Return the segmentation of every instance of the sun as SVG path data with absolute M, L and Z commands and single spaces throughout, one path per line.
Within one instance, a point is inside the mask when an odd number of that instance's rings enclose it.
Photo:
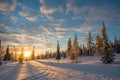
M 25 51 L 24 54 L 25 57 L 30 57 L 31 53 L 29 51 Z

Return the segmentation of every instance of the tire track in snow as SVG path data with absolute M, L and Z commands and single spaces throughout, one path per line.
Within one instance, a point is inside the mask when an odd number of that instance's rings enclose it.
M 41 80 L 45 79 L 46 80 L 48 78 L 44 77 L 51 73 L 45 71 L 47 70 L 47 69 L 40 66 L 39 67 L 35 66 L 38 64 L 36 64 L 32 61 L 31 61 L 29 62 L 28 63 L 29 67 L 29 71 L 30 69 L 32 73 L 36 72 L 37 71 L 41 71 L 37 74 L 23 79 L 24 80 L 37 80 L 38 79 L 39 80 L 39 78 L 44 78 Z
M 34 64 L 34 65 L 39 65 L 39 67 L 42 68 L 39 70 L 44 71 L 44 73 L 49 73 L 48 74 L 44 76 L 44 78 L 42 78 L 42 80 L 45 78 L 48 78 L 44 80 L 57 80 L 61 78 L 61 80 L 63 80 L 59 74 L 62 74 L 60 73 L 58 74 L 58 72 L 56 71 L 56 68 L 51 68 L 47 66 L 35 61 L 32 64 Z M 41 79 L 41 77 L 38 78 L 38 80 L 40 80 Z M 36 76 L 37 77 L 37 76 Z M 42 76 L 43 77 L 43 76 Z M 36 79 L 35 80 L 36 80 Z
M 9 79 L 9 80 L 12 80 L 16 77 L 15 75 L 17 75 L 17 74 L 19 70 L 18 69 L 20 68 L 18 66 L 19 66 L 19 64 L 15 64 L 15 66 L 13 66 L 12 64 L 10 66 L 7 65 L 6 67 L 6 70 L 5 73 L 3 75 L 2 78 L 0 78 L 1 80 L 8 80 Z M 12 74 L 14 74 L 13 76 Z M 11 66 L 12 65 L 12 66 Z
M 53 67 L 53 63 L 51 66 L 46 64 L 44 64 L 40 61 L 36 61 L 41 65 L 48 66 L 49 70 L 51 70 L 52 73 L 52 70 L 55 70 L 54 74 L 56 75 L 52 76 L 56 78 L 54 80 L 94 80 L 92 79 L 97 80 L 119 80 L 117 79 L 112 79 L 109 77 L 105 77 L 101 75 L 98 75 L 85 72 L 72 70 L 73 69 L 62 68 L 54 66 Z M 54 79 L 50 79 L 52 80 Z

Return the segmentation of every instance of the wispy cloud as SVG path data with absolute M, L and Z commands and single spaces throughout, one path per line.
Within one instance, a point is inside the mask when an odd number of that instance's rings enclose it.
M 31 17 L 26 17 L 26 19 L 32 22 L 33 22 L 37 20 L 37 17 L 35 16 Z
M 44 3 L 44 0 L 40 0 L 40 3 Z
M 86 33 L 93 30 L 94 27 L 90 25 L 88 25 L 84 23 L 85 24 L 83 24 L 77 28 L 73 27 L 61 28 L 63 27 L 56 27 L 55 29 L 58 31 L 63 31 L 67 32 L 76 31 L 82 33 Z
M 32 16 L 27 12 L 22 11 L 18 13 L 20 14 L 19 15 L 26 18 L 27 20 L 33 22 L 37 20 L 37 17 L 36 16 Z
M 40 12 L 43 14 L 50 14 L 56 11 L 56 8 L 49 8 L 42 6 L 40 8 Z
M 74 11 L 73 10 L 74 5 L 73 7 L 73 1 L 71 0 L 69 0 L 66 5 L 66 7 L 67 9 L 65 14 L 67 15 L 70 11 Z
M 89 25 L 85 24 L 82 24 L 78 29 L 74 28 L 74 30 L 80 32 L 84 33 L 88 33 L 89 31 L 93 30 L 93 27 Z
M 11 45 L 21 45 L 27 47 L 31 46 L 35 46 L 42 51 L 48 50 L 54 48 L 55 50 L 56 46 L 56 42 L 54 41 L 59 40 L 61 43 L 61 47 L 65 48 L 65 44 L 63 43 L 69 35 L 69 37 L 73 38 L 75 33 L 79 36 L 78 37 L 79 43 L 85 43 L 87 35 L 86 33 L 91 32 L 91 33 L 93 37 L 100 33 L 100 27 L 102 26 L 102 22 L 104 21 L 107 29 L 108 35 L 114 35 L 114 34 L 118 35 L 119 31 L 120 20 L 119 12 L 120 14 L 119 6 L 120 6 L 117 1 L 100 1 L 96 2 L 87 0 L 37 0 L 33 1 L 33 0 L 28 1 L 16 0 L 0 0 L 0 40 L 3 40 L 6 45 L 10 44 Z
M 12 0 L 10 4 L 7 0 L 3 1 L 5 2 L 0 2 L 0 11 L 11 11 L 15 10 L 17 2 L 15 1 L 17 0 Z
M 68 28 L 56 27 L 55 29 L 58 31 L 71 31 L 72 29 L 73 28 Z

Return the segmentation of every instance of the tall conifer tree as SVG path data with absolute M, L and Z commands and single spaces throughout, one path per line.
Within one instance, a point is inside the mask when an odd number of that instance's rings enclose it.
M 67 58 L 71 59 L 70 58 L 70 55 L 72 50 L 71 39 L 71 38 L 68 39 L 67 48 Z
M 96 38 L 95 50 L 96 52 L 95 51 L 96 55 L 100 55 L 101 54 L 100 51 L 100 46 L 101 44 L 99 35 L 97 35 Z
M 35 58 L 35 47 L 33 47 L 32 56 L 31 55 L 33 61 Z
M 10 58 L 9 46 L 7 46 L 6 53 L 4 56 L 4 62 L 5 60 L 7 64 L 7 61 L 10 61 L 11 57 Z
M 58 63 L 61 58 L 60 51 L 59 41 L 57 41 L 57 46 L 56 57 L 56 61 L 57 59 Z
M 93 55 L 92 48 L 92 40 L 91 33 L 89 31 L 88 36 L 87 43 L 88 55 L 92 56 Z
M 103 48 L 102 55 L 102 60 L 104 64 L 105 62 L 105 64 L 113 62 L 114 58 L 113 57 L 112 50 L 109 45 L 108 42 L 107 33 L 106 35 L 106 30 L 104 22 L 103 21 L 103 25 L 101 30 L 102 38 L 102 50 Z
M 76 33 L 74 37 L 74 42 L 72 48 L 72 52 L 73 56 L 72 54 L 73 59 L 75 63 L 78 62 L 78 56 L 80 51 L 79 50 L 79 46 L 77 38 L 77 37 Z M 76 60 L 74 60 L 74 59 L 75 59 Z
M 20 60 L 20 63 L 23 63 L 24 57 L 24 48 L 22 48 L 22 52 L 21 52 L 19 60 Z

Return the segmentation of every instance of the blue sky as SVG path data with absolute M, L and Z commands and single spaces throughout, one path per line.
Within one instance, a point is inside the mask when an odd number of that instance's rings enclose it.
M 56 47 L 57 40 L 59 40 L 61 49 L 66 49 L 66 48 L 68 37 L 74 38 L 74 34 L 77 34 L 78 40 L 80 44 L 84 44 L 86 43 L 87 33 L 91 32 L 93 40 L 97 34 L 100 35 L 100 31 L 102 24 L 103 20 L 104 21 L 107 29 L 108 38 L 113 41 L 115 35 L 119 37 L 120 37 L 120 4 L 119 6 L 120 0 L 0 0 L 0 40 L 4 41 L 3 42 L 2 45 L 5 46 L 9 45 L 12 46 L 22 47 L 22 46 L 30 50 L 34 45 L 38 51 L 39 50 L 38 52 L 43 52 L 48 50 L 55 51 Z

